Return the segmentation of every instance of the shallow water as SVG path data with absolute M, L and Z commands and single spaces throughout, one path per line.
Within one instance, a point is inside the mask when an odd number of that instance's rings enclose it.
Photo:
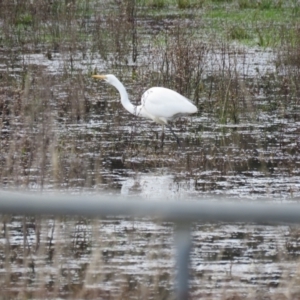
M 137 294 L 143 295 L 150 294 L 157 298 L 169 295 L 173 288 L 175 267 L 173 241 L 173 225 L 166 223 L 154 223 L 150 220 L 133 220 L 121 218 L 93 221 L 80 218 L 66 220 L 40 219 L 14 217 L 6 220 L 8 237 L 1 238 L 1 261 L 10 269 L 3 269 L 0 273 L 1 285 L 11 292 L 21 291 L 26 281 L 26 291 L 36 292 L 32 295 L 53 295 L 64 298 L 75 293 L 77 287 L 85 286 L 85 291 L 100 292 L 107 297 L 117 297 L 122 294 L 135 298 Z M 193 224 L 191 262 L 191 294 L 195 297 L 220 297 L 237 293 L 241 295 L 278 295 L 289 286 L 291 295 L 297 291 L 297 282 L 299 275 L 298 265 L 294 263 L 299 258 L 299 232 L 296 227 L 244 224 Z M 27 224 L 25 241 L 21 234 L 23 225 Z M 9 270 L 10 282 L 6 283 Z M 9 257 L 4 255 L 10 249 Z M 26 260 L 23 253 L 27 253 Z

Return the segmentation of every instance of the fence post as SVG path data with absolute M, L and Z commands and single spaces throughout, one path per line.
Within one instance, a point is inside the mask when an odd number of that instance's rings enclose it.
M 191 231 L 191 226 L 190 222 L 179 222 L 175 224 L 175 240 L 174 238 L 176 250 L 177 274 L 177 300 L 187 300 L 189 297 L 188 293 L 189 289 L 189 261 L 191 245 L 191 236 L 190 229 Z

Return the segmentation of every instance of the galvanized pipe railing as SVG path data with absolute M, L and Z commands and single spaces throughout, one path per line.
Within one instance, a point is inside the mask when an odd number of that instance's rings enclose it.
M 268 222 L 277 223 L 300 223 L 300 205 L 296 204 L 285 204 L 263 203 L 244 203 L 225 200 L 217 199 L 190 201 L 166 201 L 163 199 L 150 200 L 139 198 L 132 199 L 125 197 L 109 195 L 103 195 L 93 196 L 85 194 L 73 196 L 56 193 L 47 194 L 33 193 L 0 191 L 0 214 L 12 214 L 79 215 L 83 215 L 94 217 L 118 216 L 122 215 L 138 217 L 148 216 L 166 221 L 171 221 L 175 223 L 175 245 L 177 249 L 177 264 L 178 268 L 177 275 L 177 298 L 186 300 L 188 297 L 188 271 L 190 247 L 191 243 L 190 236 L 190 222 L 199 221 L 251 222 L 262 223 Z

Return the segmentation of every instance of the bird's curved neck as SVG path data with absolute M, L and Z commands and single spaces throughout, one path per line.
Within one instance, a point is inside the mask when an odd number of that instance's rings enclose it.
M 137 107 L 131 103 L 128 97 L 127 91 L 126 90 L 122 83 L 118 80 L 113 84 L 118 91 L 119 91 L 121 98 L 121 102 L 125 109 L 131 113 L 135 115 L 137 115 Z

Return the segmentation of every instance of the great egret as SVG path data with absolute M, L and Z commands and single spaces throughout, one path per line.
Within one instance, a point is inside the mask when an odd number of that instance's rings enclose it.
M 167 126 L 177 140 L 178 145 L 180 145 L 179 139 L 174 132 L 168 122 L 182 116 L 188 115 L 198 112 L 197 107 L 186 98 L 180 94 L 172 90 L 162 87 L 153 87 L 144 92 L 141 99 L 141 105 L 135 106 L 130 101 L 126 90 L 122 83 L 112 74 L 106 75 L 93 75 L 92 78 L 100 79 L 114 86 L 119 91 L 121 98 L 121 102 L 125 109 L 134 115 L 150 119 L 155 122 L 163 126 L 162 144 L 163 144 L 164 132 L 164 126 Z

